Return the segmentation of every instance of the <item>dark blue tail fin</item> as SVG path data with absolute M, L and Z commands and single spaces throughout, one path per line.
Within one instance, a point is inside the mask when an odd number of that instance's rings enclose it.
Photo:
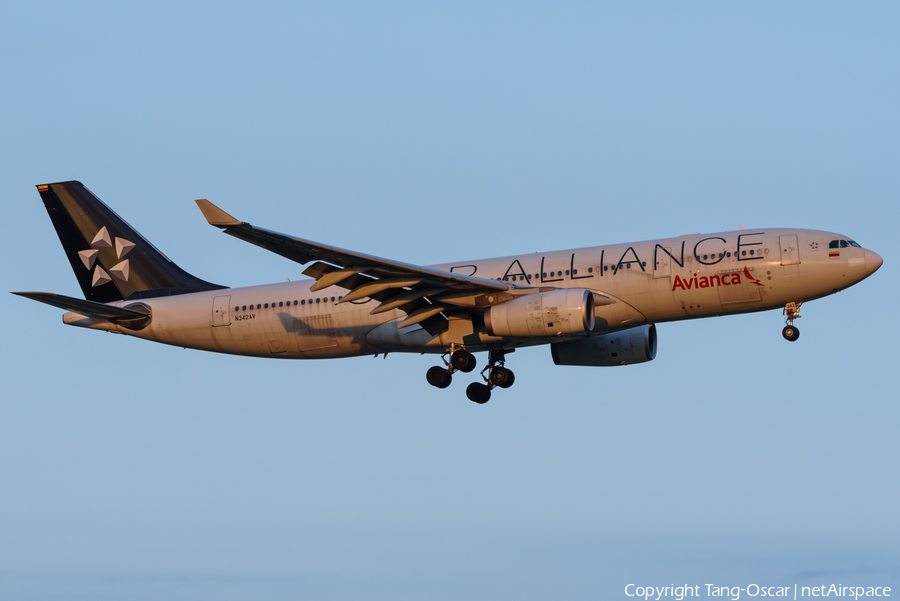
M 102 303 L 225 288 L 196 278 L 184 271 L 166 257 L 79 182 L 71 181 L 37 186 L 41 196 L 86 299 Z

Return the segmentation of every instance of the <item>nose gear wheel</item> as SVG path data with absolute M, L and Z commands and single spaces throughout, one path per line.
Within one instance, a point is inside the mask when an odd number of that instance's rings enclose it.
M 794 320 L 801 318 L 799 311 L 802 302 L 789 302 L 782 311 L 785 316 L 785 321 L 787 325 L 783 328 L 782 333 L 783 337 L 787 340 L 793 342 L 799 339 L 800 333 L 799 329 L 793 325 Z

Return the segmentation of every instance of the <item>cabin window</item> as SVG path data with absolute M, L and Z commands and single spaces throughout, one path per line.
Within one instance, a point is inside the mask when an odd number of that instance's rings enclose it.
M 321 299 L 319 298 L 318 299 L 317 297 L 316 302 L 318 305 L 321 301 Z
M 334 302 L 335 301 L 335 297 L 331 297 L 331 302 Z
M 642 267 L 646 267 L 647 263 L 646 262 L 642 262 Z
M 268 308 L 269 304 L 267 303 L 265 303 L 265 308 Z
M 754 255 L 754 250 L 750 250 L 749 253 L 750 255 Z
M 306 304 L 306 300 L 304 299 L 301 300 L 301 305 L 305 305 Z
M 565 275 L 569 275 L 569 270 L 566 270 L 565 273 Z
M 297 306 L 298 305 L 298 301 L 296 300 L 293 301 L 294 306 Z
M 588 268 L 588 273 L 592 273 L 593 272 L 593 268 L 591 267 Z
M 573 275 L 577 275 L 577 269 L 574 269 L 572 272 Z
M 608 271 L 609 267 L 610 266 L 605 266 L 603 267 L 604 271 Z
M 242 310 L 247 310 L 247 306 L 245 304 L 242 308 Z
M 283 302 L 279 302 L 279 307 L 283 307 L 284 305 L 284 303 Z M 274 303 L 273 304 L 274 306 Z
M 239 311 L 240 309 L 240 307 L 239 306 L 235 306 L 235 311 Z

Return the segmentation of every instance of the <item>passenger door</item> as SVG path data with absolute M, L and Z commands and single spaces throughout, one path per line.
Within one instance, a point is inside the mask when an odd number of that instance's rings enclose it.
M 230 305 L 230 295 L 229 295 L 215 297 L 213 305 L 213 313 L 212 315 L 214 327 L 224 326 L 228 326 L 231 324 L 229 307 Z
M 798 241 L 797 235 L 783 235 L 779 237 L 781 252 L 781 264 L 785 265 L 800 264 Z

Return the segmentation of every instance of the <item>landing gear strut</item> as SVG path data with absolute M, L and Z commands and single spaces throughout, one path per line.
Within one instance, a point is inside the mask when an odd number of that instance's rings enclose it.
M 786 324 L 781 333 L 786 340 L 793 342 L 799 339 L 800 333 L 799 329 L 794 326 L 793 321 L 801 317 L 799 310 L 802 303 L 789 302 L 784 308 L 783 313 L 786 317 Z

